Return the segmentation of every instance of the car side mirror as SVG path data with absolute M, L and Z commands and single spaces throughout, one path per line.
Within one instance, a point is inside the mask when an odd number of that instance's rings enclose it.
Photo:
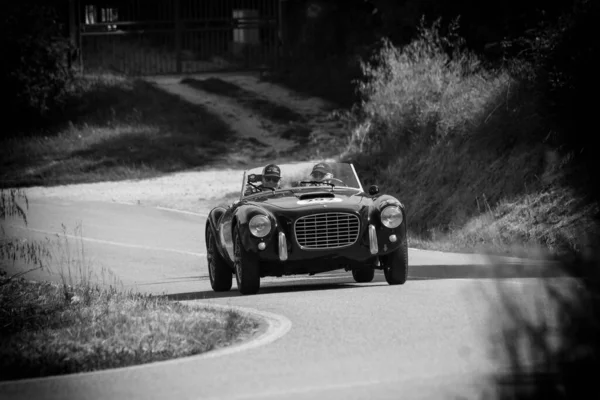
M 377 185 L 371 185 L 369 188 L 369 194 L 371 195 L 375 195 L 379 193 L 379 189 Z

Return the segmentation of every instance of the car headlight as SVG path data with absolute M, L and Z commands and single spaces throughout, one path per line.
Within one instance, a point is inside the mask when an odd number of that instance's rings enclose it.
M 380 216 L 383 225 L 389 228 L 395 228 L 399 226 L 403 221 L 402 212 L 398 206 L 388 206 L 383 209 Z
M 251 234 L 257 237 L 264 237 L 270 232 L 271 228 L 271 223 L 268 217 L 264 215 L 257 215 L 250 219 L 249 227 Z

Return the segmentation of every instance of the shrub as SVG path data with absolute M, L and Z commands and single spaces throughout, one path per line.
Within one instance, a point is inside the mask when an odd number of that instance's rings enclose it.
M 511 77 L 506 71 L 483 68 L 482 61 L 464 46 L 464 41 L 457 35 L 458 19 L 450 22 L 446 36 L 441 33 L 441 19 L 434 21 L 431 27 L 426 27 L 422 18 L 417 37 L 407 45 L 399 48 L 384 40 L 381 49 L 373 59 L 362 63 L 364 79 L 357 85 L 361 96 L 361 110 L 363 117 L 360 125 L 354 132 L 351 149 L 373 153 L 386 152 L 390 154 L 396 154 L 409 147 L 419 144 L 432 145 L 448 135 L 467 133 L 486 118 L 490 102 L 511 84 Z
M 359 84 L 363 103 L 351 114 L 352 136 L 346 157 L 355 162 L 366 185 L 377 183 L 400 197 L 410 211 L 410 226 L 414 233 L 428 236 L 435 231 L 445 233 L 461 229 L 469 220 L 483 212 L 477 206 L 477 201 L 484 196 L 492 209 L 499 202 L 539 190 L 542 185 L 546 166 L 544 137 L 546 124 L 537 93 L 503 67 L 493 68 L 467 49 L 463 40 L 456 33 L 458 21 L 452 21 L 443 33 L 439 19 L 427 28 L 422 20 L 418 35 L 410 44 L 397 48 L 386 42 L 375 58 L 363 64 L 366 79 Z
M 6 114 L 12 122 L 9 126 L 19 125 L 24 128 L 29 123 L 39 123 L 49 117 L 61 104 L 67 92 L 73 73 L 67 66 L 67 58 L 70 47 L 67 40 L 61 36 L 63 32 L 56 9 L 48 5 L 33 1 L 21 1 L 4 4 L 5 15 L 0 32 L 0 41 L 3 51 L 3 68 L 1 80 L 3 103 L 8 108 Z

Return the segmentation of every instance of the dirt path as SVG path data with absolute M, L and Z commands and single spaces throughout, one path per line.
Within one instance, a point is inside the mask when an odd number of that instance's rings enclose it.
M 70 200 L 102 201 L 164 207 L 202 213 L 213 206 L 231 200 L 240 190 L 242 170 L 233 166 L 242 164 L 251 167 L 268 162 L 283 164 L 298 163 L 299 168 L 323 159 L 332 160 L 340 149 L 339 138 L 345 134 L 342 125 L 329 119 L 328 115 L 333 106 L 319 98 L 301 96 L 276 84 L 260 81 L 258 75 L 226 74 L 188 76 L 183 83 L 181 77 L 157 77 L 148 79 L 167 92 L 178 95 L 190 102 L 204 106 L 228 123 L 237 134 L 237 138 L 231 144 L 237 149 L 231 158 L 231 168 L 216 168 L 202 171 L 184 172 L 151 179 L 28 188 L 25 192 L 32 201 L 37 197 L 54 197 Z
M 266 123 L 252 111 L 237 104 L 235 100 L 215 94 L 198 90 L 185 84 L 181 83 L 180 79 L 173 81 L 159 81 L 155 83 L 162 89 L 172 94 L 178 95 L 189 102 L 203 106 L 212 113 L 217 115 L 227 122 L 230 127 L 242 137 L 249 139 L 249 141 L 263 147 L 263 152 L 272 153 L 274 156 L 291 148 L 296 144 L 293 140 L 285 139 L 279 137 L 266 129 Z
M 277 159 L 281 162 L 297 161 L 323 157 L 330 157 L 340 152 L 334 147 L 339 146 L 345 134 L 343 125 L 339 122 L 329 118 L 330 112 L 335 109 L 334 105 L 320 98 L 300 95 L 282 86 L 260 80 L 258 74 L 222 73 L 214 74 L 188 75 L 184 78 L 180 77 L 152 77 L 147 79 L 162 89 L 170 93 L 179 95 L 186 100 L 205 107 L 228 123 L 255 155 Z M 241 152 L 239 157 L 243 158 L 248 156 Z

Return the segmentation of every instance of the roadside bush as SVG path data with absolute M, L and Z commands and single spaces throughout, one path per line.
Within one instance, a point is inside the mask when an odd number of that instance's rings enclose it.
M 3 51 L 3 58 L 1 79 L 2 91 L 2 98 L 8 120 L 3 122 L 8 126 L 22 131 L 31 126 L 39 126 L 59 109 L 67 93 L 73 73 L 66 65 L 70 47 L 67 39 L 63 38 L 62 26 L 55 8 L 37 1 L 26 0 L 17 2 L 10 2 L 3 5 L 4 15 L 0 30 L 0 41 Z M 5 134 L 15 132 L 14 131 L 4 130 Z
M 564 183 L 565 160 L 546 139 L 552 126 L 545 103 L 539 100 L 543 92 L 532 82 L 521 78 L 533 69 L 531 63 L 515 60 L 509 65 L 492 67 L 466 48 L 463 40 L 456 34 L 458 22 L 453 20 L 444 33 L 439 19 L 427 28 L 422 19 L 418 36 L 406 46 L 396 48 L 386 41 L 376 57 L 363 64 L 365 79 L 359 83 L 362 103 L 346 116 L 352 131 L 349 147 L 343 157 L 354 161 L 365 185 L 380 184 L 387 192 L 397 195 L 408 206 L 411 234 L 443 243 L 444 249 L 462 251 L 481 246 L 492 246 L 497 250 L 520 243 L 548 246 L 553 250 L 576 248 L 579 227 L 590 227 L 589 215 L 594 212 L 574 193 L 560 188 L 555 193 L 568 193 L 549 202 L 546 194 L 555 192 L 552 188 Z M 507 204 L 531 204 L 539 205 L 522 213 L 520 207 L 506 208 Z M 577 223 L 565 223 L 572 214 L 580 217 Z
M 488 117 L 489 104 L 513 83 L 509 74 L 503 70 L 491 70 L 484 68 L 480 59 L 466 48 L 462 39 L 457 34 L 458 20 L 451 22 L 446 36 L 441 33 L 441 20 L 437 19 L 430 27 L 426 27 L 422 19 L 417 38 L 402 48 L 394 47 L 388 40 L 384 40 L 380 51 L 371 60 L 362 63 L 364 79 L 357 85 L 362 99 L 360 109 L 362 114 L 361 127 L 354 130 L 349 151 L 375 153 L 398 154 L 411 147 L 418 145 L 431 145 L 448 136 L 468 133 Z

